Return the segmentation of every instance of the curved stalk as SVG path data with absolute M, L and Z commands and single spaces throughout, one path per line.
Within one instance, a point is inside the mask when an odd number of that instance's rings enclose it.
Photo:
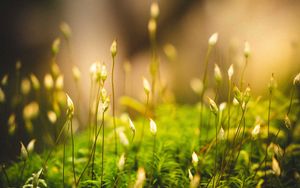
M 76 175 L 75 168 L 75 164 L 74 160 L 75 156 L 74 152 L 75 148 L 74 140 L 73 129 L 72 120 L 72 116 L 70 119 L 70 129 L 71 133 L 72 149 L 72 165 L 73 173 L 74 183 L 76 186 Z
M 115 60 L 115 56 L 112 56 L 113 63 L 112 64 L 111 77 L 112 93 L 112 108 L 113 122 L 114 130 L 115 146 L 115 154 L 117 157 L 118 153 L 118 150 L 117 145 L 118 147 L 117 140 L 116 126 L 115 111 L 115 98 L 114 81 L 114 74 Z

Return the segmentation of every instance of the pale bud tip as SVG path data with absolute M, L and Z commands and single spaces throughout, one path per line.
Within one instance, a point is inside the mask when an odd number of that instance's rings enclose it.
M 197 164 L 199 160 L 197 155 L 194 151 L 192 154 L 192 160 L 193 164 L 197 165 L 195 164 Z
M 296 85 L 300 85 L 300 73 L 298 73 L 295 77 L 293 81 L 293 84 Z
M 251 51 L 250 45 L 248 41 L 245 42 L 244 51 L 244 55 L 247 59 L 250 55 Z
M 67 100 L 68 114 L 72 116 L 74 115 L 74 105 L 72 99 L 68 96 L 70 95 L 66 94 Z
M 214 35 L 213 33 L 209 39 L 209 43 L 208 41 L 209 45 L 213 46 L 217 43 L 218 39 L 218 33 L 214 33 Z
M 115 57 L 117 53 L 117 42 L 118 41 L 114 40 L 111 45 L 111 48 L 110 49 L 112 57 Z
M 157 2 L 153 2 L 151 5 L 150 10 L 150 14 L 152 18 L 156 19 L 159 15 L 159 7 Z
M 228 75 L 230 81 L 232 77 L 234 73 L 234 71 L 233 64 L 231 64 L 228 70 Z
M 144 76 L 143 79 L 143 84 L 144 90 L 147 96 L 148 94 L 149 96 L 150 90 L 151 92 L 151 87 L 149 82 Z
M 150 119 L 150 132 L 154 135 L 156 135 L 157 129 L 156 122 L 155 124 L 154 120 Z

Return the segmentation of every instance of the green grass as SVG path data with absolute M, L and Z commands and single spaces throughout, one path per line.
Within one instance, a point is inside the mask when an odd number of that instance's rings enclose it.
M 114 151 L 114 131 L 111 117 L 107 116 L 105 124 L 104 187 L 131 187 L 135 184 L 138 167 L 144 167 L 146 175 L 145 187 L 189 187 L 190 183 L 188 172 L 189 168 L 193 175 L 199 173 L 202 186 L 212 186 L 212 177 L 216 176 L 215 181 L 215 186 L 230 187 L 253 187 L 264 179 L 264 187 L 292 187 L 300 182 L 295 175 L 300 166 L 300 145 L 292 138 L 293 130 L 300 126 L 295 124 L 291 130 L 284 128 L 283 115 L 289 105 L 289 100 L 280 93 L 275 92 L 273 105 L 278 108 L 272 108 L 270 128 L 270 140 L 281 147 L 284 153 L 283 155 L 269 148 L 267 166 L 263 163 L 267 138 L 267 123 L 268 104 L 267 99 L 258 101 L 253 98 L 249 104 L 249 109 L 245 116 L 245 135 L 241 141 L 242 147 L 233 147 L 233 132 L 241 115 L 237 107 L 233 106 L 232 111 L 231 134 L 228 141 L 220 140 L 218 144 L 217 174 L 214 169 L 215 151 L 214 138 L 215 134 L 214 121 L 204 125 L 205 129 L 200 138 L 198 128 L 198 120 L 199 108 L 195 106 L 169 104 L 159 105 L 155 113 L 157 128 L 157 144 L 154 163 L 152 159 L 153 140 L 150 130 L 146 128 L 143 144 L 137 153 L 138 140 L 140 137 L 143 118 L 138 118 L 134 123 L 136 127 L 136 138 L 127 146 L 119 144 L 119 155 L 116 159 Z M 45 151 L 42 155 L 34 153 L 29 156 L 25 167 L 23 179 L 20 179 L 20 172 L 23 167 L 23 163 L 13 163 L 6 171 L 10 181 L 10 186 L 20 185 L 35 172 L 39 171 L 49 151 Z M 62 163 L 63 153 L 62 146 L 55 147 L 42 177 L 46 180 L 48 187 L 62 187 Z M 75 155 L 76 175 L 79 175 L 87 161 L 90 153 L 88 132 L 84 131 L 75 135 Z M 96 179 L 92 181 L 89 168 L 85 173 L 79 185 L 81 187 L 100 187 L 101 169 L 101 143 L 99 138 L 97 145 L 95 159 L 95 169 Z M 66 150 L 65 183 L 68 188 L 73 182 L 71 147 L 71 140 L 68 139 Z M 251 141 L 251 132 L 254 127 L 255 119 L 258 114 L 262 119 L 261 130 L 257 138 Z M 236 152 L 230 160 L 227 156 L 225 160 L 227 167 L 223 173 L 221 169 L 222 154 L 224 150 Z M 123 127 L 129 141 L 132 133 L 127 122 L 117 119 L 118 128 Z M 272 171 L 272 157 L 276 157 L 280 164 L 281 174 L 277 177 Z M 126 162 L 123 171 L 119 170 L 117 165 L 121 153 L 125 153 Z M 193 150 L 198 154 L 199 162 L 197 166 L 193 166 L 191 157 Z M 299 113 L 298 108 L 291 117 L 292 122 L 298 123 L 295 115 Z M 205 119 L 209 118 L 210 109 L 204 108 Z M 2 172 L 1 181 L 3 187 L 8 186 Z M 202 140 L 202 145 L 198 146 L 198 139 Z M 280 128 L 282 130 L 276 138 L 276 134 Z M 251 160 L 249 151 L 252 146 Z M 236 161 L 238 150 L 240 154 Z M 226 122 L 226 115 L 222 121 Z M 265 171 L 269 172 L 265 178 Z

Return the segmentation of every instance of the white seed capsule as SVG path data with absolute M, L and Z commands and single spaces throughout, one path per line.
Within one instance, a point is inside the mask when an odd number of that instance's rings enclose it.
M 75 81 L 77 81 L 81 79 L 81 73 L 78 67 L 77 66 L 73 66 L 72 71 L 73 77 Z
M 149 82 L 144 76 L 143 79 L 143 84 L 144 90 L 147 96 L 148 94 L 149 96 L 150 90 L 151 92 L 151 87 Z
M 151 4 L 150 11 L 151 18 L 157 19 L 159 15 L 160 9 L 159 11 L 159 7 L 157 2 L 154 2 Z
M 214 76 L 217 83 L 220 83 L 222 80 L 222 74 L 220 69 L 218 65 L 216 64 L 215 63 L 214 72 Z
M 114 40 L 111 45 L 111 48 L 110 49 L 112 57 L 115 57 L 117 54 L 117 44 L 116 40 Z
M 293 84 L 296 85 L 300 85 L 300 73 L 298 73 L 295 77 L 293 81 Z
M 67 114 L 72 117 L 74 114 L 74 104 L 72 100 L 69 96 L 70 95 L 66 94 L 67 100 L 67 106 L 68 110 L 67 108 Z
M 228 70 L 228 76 L 229 80 L 231 80 L 234 73 L 234 69 L 233 64 L 231 64 Z
M 209 39 L 208 44 L 211 46 L 213 46 L 217 43 L 218 39 L 218 33 L 214 33 L 214 35 L 213 33 Z
M 47 90 L 51 90 L 53 88 L 54 82 L 52 76 L 50 74 L 46 74 L 44 78 L 44 85 Z
M 155 122 L 151 119 L 150 120 L 150 132 L 154 135 L 156 135 L 157 131 L 157 127 Z
M 245 42 L 244 51 L 244 55 L 247 59 L 250 55 L 251 51 L 250 45 L 248 41 Z
M 194 151 L 192 154 L 192 163 L 196 166 L 197 166 L 199 159 L 196 153 Z

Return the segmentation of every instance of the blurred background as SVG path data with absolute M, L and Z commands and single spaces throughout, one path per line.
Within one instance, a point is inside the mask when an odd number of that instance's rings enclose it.
M 213 32 L 219 32 L 219 40 L 210 63 L 209 72 L 213 73 L 213 64 L 217 63 L 225 75 L 230 64 L 234 64 L 237 75 L 244 63 L 243 52 L 245 40 L 251 44 L 251 54 L 245 77 L 256 96 L 268 91 L 266 87 L 272 72 L 279 81 L 279 85 L 284 88 L 290 84 L 294 76 L 300 69 L 300 51 L 299 47 L 300 31 L 300 2 L 296 0 L 272 0 L 267 1 L 251 0 L 159 0 L 160 11 L 157 34 L 159 59 L 161 63 L 161 68 L 162 81 L 168 85 L 174 92 L 176 101 L 182 103 L 194 103 L 199 99 L 190 88 L 190 80 L 196 77 L 202 78 L 204 58 L 207 48 L 207 40 Z M 126 94 L 143 101 L 142 76 L 150 78 L 148 66 L 150 62 L 150 46 L 147 26 L 150 15 L 149 7 L 152 1 L 128 0 L 108 0 L 104 1 L 88 0 L 66 0 L 62 1 L 54 0 L 29 0 L 25 1 L 9 0 L 1 0 L 0 8 L 0 79 L 5 74 L 14 75 L 16 61 L 20 60 L 22 64 L 22 75 L 34 72 L 41 81 L 47 72 L 49 72 L 51 60 L 51 47 L 53 40 L 57 37 L 62 37 L 58 27 L 62 21 L 68 23 L 72 30 L 69 50 L 63 41 L 57 62 L 64 76 L 64 89 L 72 96 L 76 95 L 71 69 L 76 64 L 82 72 L 81 89 L 84 101 L 88 101 L 89 80 L 89 66 L 96 61 L 104 61 L 109 68 L 111 64 L 110 46 L 115 37 L 118 42 L 118 52 L 116 66 L 116 79 L 117 97 Z M 124 88 L 124 62 L 129 62 L 132 68 L 127 88 Z M 169 60 L 165 54 L 171 50 L 176 58 Z M 88 102 L 85 102 L 83 109 L 87 109 Z M 5 124 L 7 119 L 0 121 Z M 70 63 L 70 50 L 72 59 Z

